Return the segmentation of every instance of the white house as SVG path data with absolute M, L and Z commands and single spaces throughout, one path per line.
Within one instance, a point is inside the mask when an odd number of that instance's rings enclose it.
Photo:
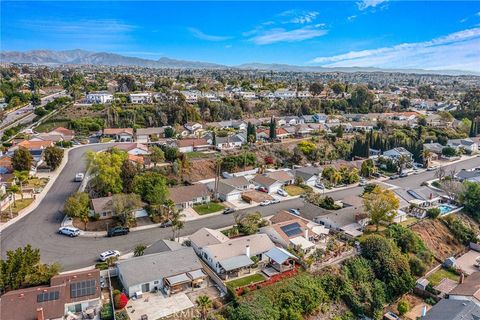
M 448 146 L 457 149 L 461 149 L 467 152 L 474 153 L 478 151 L 478 144 L 471 139 L 467 138 L 465 139 L 452 139 L 448 140 L 447 145 Z
M 231 201 L 240 200 L 243 192 L 254 189 L 255 185 L 243 176 L 239 176 L 241 177 L 237 177 L 226 179 L 220 180 L 218 183 L 217 194 L 218 198 L 222 201 Z
M 93 93 L 89 93 L 86 95 L 86 99 L 87 103 L 103 104 L 107 103 L 111 103 L 113 100 L 113 95 L 107 92 L 91 92 Z
M 413 154 L 409 152 L 409 151 L 402 147 L 398 147 L 385 151 L 383 154 L 383 156 L 388 158 L 394 161 L 398 161 L 402 156 L 406 158 L 409 161 L 413 161 Z
M 134 136 L 133 129 L 131 128 L 105 128 L 103 131 L 103 136 L 111 138 L 118 142 L 131 142 L 134 140 Z
M 200 92 L 195 90 L 191 90 L 193 91 L 181 91 L 181 94 L 184 96 L 187 103 L 195 103 L 197 102 L 199 97 L 200 97 Z
M 130 94 L 130 100 L 132 104 L 138 104 L 151 103 L 152 101 L 152 97 L 150 93 L 146 92 L 142 93 L 134 93 Z
M 282 182 L 275 179 L 267 176 L 265 175 L 257 174 L 252 180 L 253 183 L 259 187 L 265 188 L 268 192 L 269 193 L 276 193 L 283 186 Z
M 216 143 L 215 148 L 218 150 L 228 150 L 241 148 L 242 144 L 243 144 L 243 140 L 241 139 L 236 135 L 231 135 L 233 136 L 221 137 L 216 137 Z
M 170 199 L 175 203 L 176 207 L 180 210 L 191 207 L 197 204 L 208 203 L 211 199 L 211 194 L 206 185 L 200 183 L 198 184 L 169 188 Z
M 179 292 L 186 291 L 191 291 L 196 288 L 205 287 L 208 281 L 208 277 L 203 270 L 203 266 L 192 248 L 186 247 L 182 247 L 175 250 L 149 254 L 124 260 L 119 261 L 116 266 L 118 273 L 118 277 L 126 291 L 127 295 L 131 298 L 144 293 L 160 290 L 169 295 Z
M 283 89 L 278 89 L 280 90 L 276 90 L 274 94 L 276 98 L 281 99 L 288 99 L 295 98 L 296 95 L 294 91 L 287 90 Z

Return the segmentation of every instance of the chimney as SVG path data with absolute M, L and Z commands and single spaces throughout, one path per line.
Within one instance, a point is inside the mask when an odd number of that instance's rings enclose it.
M 305 239 L 309 240 L 309 235 L 308 228 L 306 228 L 305 231 Z
M 250 258 L 250 247 L 251 246 L 247 245 L 246 244 L 245 251 L 246 256 Z
M 44 313 L 43 308 L 37 308 L 36 312 L 37 316 L 37 320 L 42 320 L 46 319 L 44 317 Z

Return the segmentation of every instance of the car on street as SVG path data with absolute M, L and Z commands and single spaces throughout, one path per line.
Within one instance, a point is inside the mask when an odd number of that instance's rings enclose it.
M 107 233 L 107 236 L 110 237 L 125 235 L 129 233 L 129 228 L 120 226 L 118 226 L 116 227 L 110 228 Z
M 261 202 L 260 201 L 260 206 L 267 206 L 271 204 L 271 201 L 269 200 L 265 200 Z
M 120 252 L 117 250 L 107 250 L 109 251 L 102 252 L 99 256 L 99 260 L 103 262 L 105 262 L 108 258 L 113 257 L 118 257 L 120 256 Z
M 277 192 L 277 194 L 282 195 L 280 196 L 287 197 L 288 195 L 288 194 L 285 190 L 281 189 L 280 188 Z
M 270 201 L 271 204 L 275 204 L 280 203 L 280 200 L 278 199 L 274 199 Z
M 316 188 L 324 190 L 322 189 L 326 189 L 325 188 L 324 184 L 320 183 L 316 183 L 315 186 Z
M 75 182 L 79 182 L 83 181 L 84 178 L 84 174 L 82 173 L 77 173 L 75 176 Z
M 264 187 L 259 187 L 258 190 L 259 191 L 266 193 L 268 193 L 268 190 Z
M 171 227 L 173 224 L 171 220 L 169 220 L 162 222 L 159 226 L 160 228 L 164 228 Z
M 288 210 L 289 212 L 295 215 L 300 216 L 300 211 L 297 209 L 292 208 Z
M 400 317 L 398 316 L 394 313 L 390 311 L 386 312 L 383 318 L 385 319 L 400 320 Z
M 234 212 L 237 210 L 234 208 L 226 208 L 225 210 L 224 208 L 223 214 L 229 214 Z
M 431 166 L 427 168 L 427 171 L 435 171 L 437 168 L 437 166 Z
M 72 227 L 61 227 L 60 229 L 59 227 L 58 233 L 72 237 L 76 237 L 80 235 L 80 231 L 78 228 Z
M 390 175 L 390 180 L 394 180 L 399 178 L 399 175 L 392 175 L 391 177 Z
M 368 180 L 362 179 L 361 179 L 359 183 L 360 186 L 366 186 L 368 182 L 366 181 Z
M 403 172 L 398 176 L 401 178 L 409 176 L 408 175 L 408 173 L 404 172 Z

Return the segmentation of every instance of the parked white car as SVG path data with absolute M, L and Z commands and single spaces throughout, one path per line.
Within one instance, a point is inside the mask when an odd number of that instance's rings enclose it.
M 285 190 L 281 189 L 280 188 L 277 192 L 277 194 L 282 195 L 280 196 L 287 197 L 288 195 L 288 194 Z
M 269 202 L 272 204 L 276 204 L 280 203 L 280 200 L 278 199 L 274 199 Z
M 83 181 L 84 177 L 84 174 L 82 173 L 77 173 L 75 177 L 75 182 L 79 182 Z
M 61 227 L 60 229 L 59 227 L 58 233 L 72 237 L 76 237 L 80 234 L 80 230 L 78 228 L 72 227 Z
M 100 254 L 99 259 L 100 261 L 105 262 L 108 258 L 113 257 L 118 257 L 120 256 L 120 252 L 116 250 L 109 250 Z
M 261 202 L 260 201 L 260 206 L 267 206 L 271 204 L 271 201 L 269 200 L 265 200 Z

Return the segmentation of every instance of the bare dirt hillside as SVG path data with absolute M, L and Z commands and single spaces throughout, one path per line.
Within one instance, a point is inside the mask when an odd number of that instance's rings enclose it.
M 441 221 L 437 220 L 426 219 L 410 228 L 419 235 L 433 254 L 437 261 L 443 262 L 447 258 L 464 250 L 464 246 L 452 236 L 449 230 Z

